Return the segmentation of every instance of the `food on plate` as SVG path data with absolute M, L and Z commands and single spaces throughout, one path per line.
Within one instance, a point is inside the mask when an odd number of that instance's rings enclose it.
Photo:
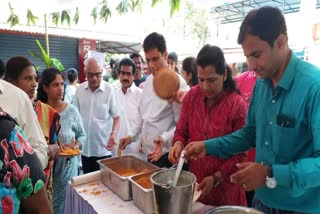
M 78 149 L 64 148 L 66 149 L 64 149 L 61 151 L 60 151 L 59 155 L 64 156 L 71 156 L 78 155 L 82 152 Z

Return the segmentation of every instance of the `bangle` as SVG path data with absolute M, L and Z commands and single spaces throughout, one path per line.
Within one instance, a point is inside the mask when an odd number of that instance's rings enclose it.
M 118 132 L 116 131 L 111 131 L 110 136 L 112 134 L 116 134 Z

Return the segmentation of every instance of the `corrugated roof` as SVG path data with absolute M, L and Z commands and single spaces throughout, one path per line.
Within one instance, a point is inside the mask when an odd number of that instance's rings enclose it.
M 130 39 L 127 35 L 109 32 L 90 31 L 81 29 L 60 28 L 56 27 L 48 27 L 48 34 L 50 35 L 67 37 L 76 38 L 82 38 L 98 40 L 112 41 L 130 41 Z M 30 33 L 45 34 L 45 27 L 43 26 L 35 26 L 17 25 L 12 27 L 11 28 L 9 24 L 5 23 L 0 23 L 0 29 L 4 30 Z
M 48 35 L 75 38 L 82 38 L 96 40 L 98 41 L 97 47 L 98 51 L 102 51 L 112 53 L 125 53 L 140 52 L 141 48 L 141 43 L 136 41 L 132 36 L 117 33 L 105 32 L 92 31 L 79 29 L 75 29 L 52 27 L 47 27 Z M 6 32 L 10 32 L 14 33 L 17 32 L 29 34 L 38 34 L 45 35 L 45 30 L 44 26 L 33 26 L 19 25 L 11 27 L 9 24 L 4 23 L 0 23 L 0 32 L 2 30 Z

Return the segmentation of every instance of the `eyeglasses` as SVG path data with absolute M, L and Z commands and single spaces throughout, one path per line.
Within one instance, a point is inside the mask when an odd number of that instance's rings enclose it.
M 130 72 L 120 71 L 120 74 L 124 76 L 126 75 L 129 76 L 133 75 L 132 72 Z
M 102 73 L 102 72 L 93 73 L 87 72 L 87 77 L 90 78 L 94 77 L 94 76 L 98 78 L 101 77 Z

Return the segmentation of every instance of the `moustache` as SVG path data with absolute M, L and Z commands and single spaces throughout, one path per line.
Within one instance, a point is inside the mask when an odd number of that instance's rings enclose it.
M 124 79 L 123 81 L 122 79 L 122 82 L 126 82 L 129 83 L 129 80 Z

